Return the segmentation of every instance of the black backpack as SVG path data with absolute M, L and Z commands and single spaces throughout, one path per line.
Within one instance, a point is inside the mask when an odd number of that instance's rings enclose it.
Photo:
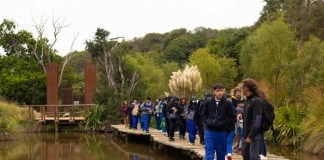
M 264 102 L 265 105 L 264 106 L 263 120 L 263 124 L 262 125 L 263 131 L 267 131 L 271 128 L 273 127 L 273 123 L 275 118 L 274 108 L 272 104 L 267 102 Z

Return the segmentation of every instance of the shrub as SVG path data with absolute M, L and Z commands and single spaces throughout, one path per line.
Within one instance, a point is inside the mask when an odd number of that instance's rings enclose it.
M 301 132 L 302 134 L 302 121 L 304 118 L 306 114 L 306 107 L 302 107 L 298 105 L 291 105 L 287 103 L 285 105 L 280 107 L 276 109 L 276 118 L 274 122 L 274 126 L 276 130 L 277 139 L 280 144 L 285 145 L 298 145 L 301 143 L 302 139 Z
M 28 119 L 28 114 L 26 109 L 20 108 L 15 104 L 11 103 L 3 102 L 5 101 L 0 101 L 0 133 L 5 134 L 11 133 L 15 133 L 19 131 L 20 129 L 20 124 Z M 0 138 L 1 140 L 1 136 Z
M 318 87 L 313 87 L 306 90 L 305 99 L 308 104 L 309 108 L 309 112 L 307 116 L 303 122 L 303 127 L 305 135 L 305 142 L 303 147 L 305 151 L 311 152 L 315 154 L 324 153 L 324 118 L 323 120 L 324 114 L 324 86 L 316 86 Z

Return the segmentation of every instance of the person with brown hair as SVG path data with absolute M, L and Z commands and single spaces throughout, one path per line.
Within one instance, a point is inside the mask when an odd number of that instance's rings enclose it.
M 128 112 L 127 113 L 128 107 L 128 102 L 126 99 L 121 106 L 120 108 L 120 112 L 123 114 L 123 118 L 126 129 L 127 128 L 129 127 L 129 123 Z
M 186 122 L 185 118 L 186 114 L 185 111 L 187 108 L 187 99 L 185 97 L 181 97 L 180 100 L 178 111 L 178 117 L 177 115 L 178 119 L 177 121 L 179 128 L 179 138 L 180 140 L 184 140 L 185 139 L 186 127 Z
M 244 105 L 243 122 L 243 139 L 244 137 L 243 144 L 242 155 L 244 160 L 260 160 L 260 153 L 265 152 L 266 154 L 266 149 L 264 141 L 264 132 L 262 127 L 264 112 L 265 103 L 269 103 L 269 102 L 263 91 L 259 87 L 256 81 L 252 79 L 246 79 L 242 81 L 243 86 L 242 89 L 242 94 L 247 97 L 247 99 Z

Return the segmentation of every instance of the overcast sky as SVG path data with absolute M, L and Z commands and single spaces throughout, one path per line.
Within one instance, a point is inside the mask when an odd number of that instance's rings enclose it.
M 71 42 L 75 34 L 79 33 L 74 49 L 77 50 L 84 50 L 85 46 L 85 39 L 92 39 L 95 31 L 97 27 L 105 28 L 111 32 L 111 37 L 123 36 L 127 39 L 131 39 L 135 37 L 141 37 L 150 32 L 164 33 L 179 28 L 186 28 L 190 30 L 201 26 L 215 29 L 220 29 L 232 27 L 239 27 L 252 25 L 256 22 L 265 3 L 261 0 L 113 0 L 20 0 L 0 0 L 0 20 L 7 19 L 14 20 L 18 25 L 19 29 L 24 29 L 34 32 L 32 16 L 38 22 L 42 16 L 50 21 L 52 17 L 59 17 L 67 22 L 71 25 L 60 34 L 58 42 L 55 47 L 59 52 L 60 55 L 65 55 L 69 50 Z M 51 40 L 51 26 L 49 22 L 45 33 Z

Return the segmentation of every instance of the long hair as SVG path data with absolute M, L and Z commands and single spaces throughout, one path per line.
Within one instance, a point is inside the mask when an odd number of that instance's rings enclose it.
M 182 105 L 186 105 L 187 103 L 187 98 L 185 97 L 181 97 L 180 100 L 179 104 L 180 103 Z M 185 101 L 184 104 L 182 103 L 183 99 Z
M 252 92 L 262 99 L 264 102 L 269 103 L 269 101 L 265 94 L 259 87 L 256 81 L 252 79 L 248 78 L 249 79 L 245 79 L 242 81 L 243 87 L 246 87 Z

